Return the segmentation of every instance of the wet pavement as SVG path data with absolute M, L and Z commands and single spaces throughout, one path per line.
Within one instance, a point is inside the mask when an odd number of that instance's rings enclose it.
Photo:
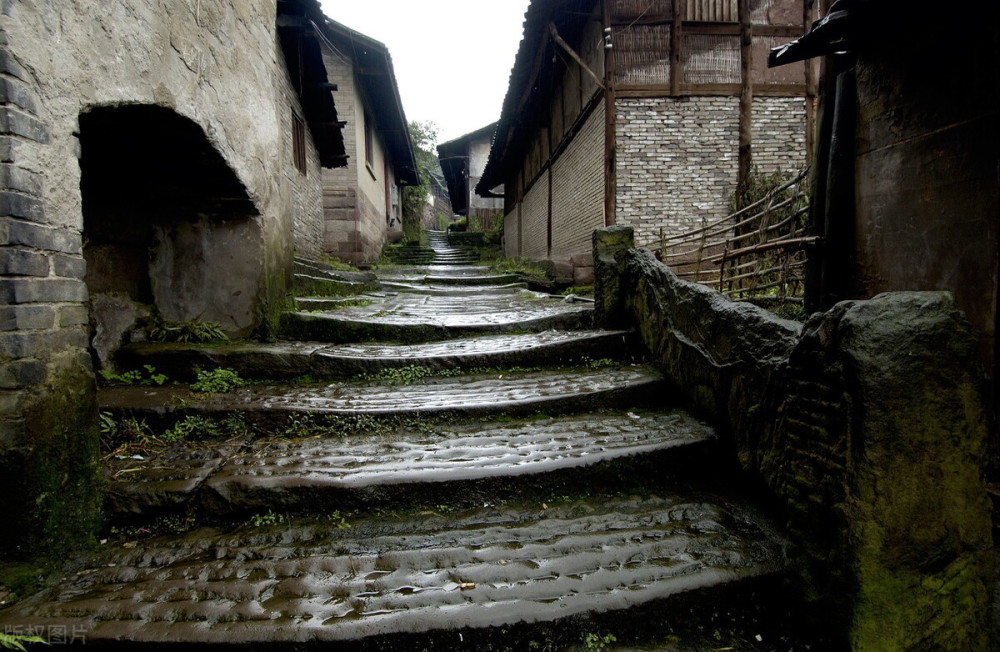
M 595 505 L 585 501 L 551 508 L 487 508 L 452 516 L 430 513 L 404 518 L 354 522 L 308 520 L 225 531 L 203 528 L 182 536 L 156 538 L 131 547 L 116 545 L 62 585 L 26 600 L 0 616 L 0 622 L 87 632 L 88 641 L 114 640 L 227 644 L 340 640 L 447 629 L 455 630 L 560 619 L 586 612 L 619 610 L 704 588 L 776 571 L 781 565 L 782 550 L 773 537 L 736 508 L 677 497 L 607 500 Z
M 165 514 L 184 515 L 215 525 L 177 534 L 115 538 L 64 580 L 0 613 L 0 625 L 86 632 L 88 642 L 175 643 L 299 649 L 302 644 L 344 641 L 349 649 L 525 649 L 528 639 L 508 640 L 515 628 L 548 628 L 611 612 L 610 625 L 633 633 L 674 613 L 688 613 L 700 594 L 713 606 L 731 592 L 739 602 L 747 584 L 780 576 L 784 545 L 764 515 L 712 484 L 723 477 L 711 466 L 718 442 L 710 426 L 670 407 L 671 390 L 641 356 L 630 333 L 591 330 L 592 303 L 526 291 L 522 279 L 472 264 L 468 250 L 453 252 L 442 234 L 432 234 L 435 265 L 381 268 L 376 274 L 340 272 L 309 261 L 297 261 L 298 310 L 282 317 L 283 342 L 132 346 L 119 357 L 124 369 L 152 365 L 176 381 L 190 382 L 194 368 L 231 368 L 259 383 L 220 394 L 197 393 L 182 385 L 104 388 L 98 393 L 101 410 L 162 428 L 194 416 L 236 420 L 248 428 L 226 441 L 186 441 L 108 458 L 108 515 L 137 533 Z M 553 650 L 580 643 L 580 630 L 570 623 L 558 635 L 544 629 Z

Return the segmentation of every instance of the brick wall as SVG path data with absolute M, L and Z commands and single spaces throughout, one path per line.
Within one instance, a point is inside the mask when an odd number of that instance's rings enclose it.
M 551 255 L 553 259 L 566 260 L 577 255 L 590 254 L 593 229 L 604 227 L 604 132 L 605 112 L 602 104 L 595 110 L 567 148 L 552 165 L 552 221 L 553 245 Z
M 14 53 L 3 47 L 0 51 L 0 161 L 0 258 L 0 359 L 3 363 L 0 379 L 0 400 L 13 407 L 20 403 L 17 396 L 7 392 L 38 385 L 46 379 L 49 354 L 54 350 L 76 351 L 77 361 L 86 364 L 87 312 L 83 304 L 87 299 L 87 290 L 83 280 L 85 269 L 80 228 L 71 228 L 46 209 L 44 201 L 44 175 L 29 162 L 38 159 L 49 143 L 49 128 L 40 113 L 41 105 L 32 75 L 20 64 Z M 20 421 L 0 419 L 0 444 L 20 425 Z
M 275 76 L 279 100 L 277 106 L 280 126 L 287 136 L 282 142 L 282 150 L 278 156 L 275 168 L 282 182 L 291 193 L 292 222 L 294 248 L 299 255 L 316 258 L 322 254 L 324 239 L 323 199 L 320 184 L 316 181 L 323 176 L 318 154 L 298 97 L 287 74 L 281 48 L 276 47 L 279 64 L 278 72 Z M 302 174 L 294 165 L 293 144 L 293 114 L 306 124 L 306 173 Z
M 724 216 L 728 211 L 728 200 L 736 184 L 738 152 L 739 102 L 737 97 L 690 97 L 686 98 L 621 98 L 617 100 L 617 197 L 616 222 L 635 227 L 637 243 L 642 246 L 658 241 L 661 227 L 667 235 L 699 228 L 703 221 Z M 754 161 L 761 171 L 797 170 L 805 165 L 805 108 L 803 98 L 758 97 L 754 101 L 753 143 Z
M 542 260 L 548 258 L 548 205 L 549 171 L 545 171 L 538 179 L 525 196 L 521 204 L 521 256 L 536 260 Z
M 513 210 L 504 216 L 503 242 L 504 244 L 504 255 L 508 257 L 520 257 L 520 252 L 519 244 L 520 242 L 520 236 L 518 214 L 519 209 L 516 205 Z

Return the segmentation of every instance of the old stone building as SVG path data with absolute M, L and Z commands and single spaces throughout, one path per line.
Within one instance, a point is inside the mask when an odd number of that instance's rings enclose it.
M 563 268 L 589 266 L 590 234 L 594 228 L 614 224 L 633 225 L 640 246 L 658 242 L 661 233 L 672 234 L 699 227 L 703 219 L 725 215 L 736 183 L 741 72 L 737 3 L 688 0 L 683 2 L 622 0 L 558 2 L 534 0 L 526 13 L 524 37 L 516 60 L 489 162 L 477 190 L 483 195 L 504 184 L 506 254 L 555 261 Z M 761 171 L 795 170 L 805 166 L 811 108 L 809 79 L 804 64 L 774 72 L 766 68 L 767 49 L 800 34 L 813 4 L 800 0 L 754 0 L 750 3 L 753 28 L 753 131 L 755 163 Z
M 319 47 L 323 17 L 315 0 L 274 0 L 250 3 L 217 0 L 177 3 L 144 0 L 130 3 L 4 2 L 0 19 L 0 147 L 3 153 L 0 199 L 0 490 L 9 527 L 0 542 L 2 553 L 37 552 L 48 544 L 67 545 L 90 529 L 97 512 L 94 377 L 88 332 L 114 340 L 143 311 L 164 319 L 213 321 L 233 335 L 266 334 L 284 298 L 294 248 L 314 253 L 322 239 L 321 168 L 344 164 L 343 142 Z
M 341 119 L 347 124 L 344 134 L 345 147 L 349 157 L 346 167 L 326 170 L 323 174 L 323 197 L 325 228 L 323 251 L 351 263 L 371 263 L 378 259 L 387 240 L 402 236 L 401 186 L 419 184 L 414 154 L 389 52 L 383 44 L 334 21 L 327 21 L 324 31 L 323 56 L 330 79 L 337 87 L 337 104 Z
M 497 190 L 497 196 L 483 197 L 475 193 L 475 188 L 479 182 L 489 156 L 493 136 L 497 123 L 491 124 L 452 140 L 438 145 L 439 160 L 447 183 L 452 208 L 455 214 L 467 216 L 472 224 L 471 228 L 476 228 L 486 231 L 491 231 L 502 226 L 503 213 L 502 188 Z

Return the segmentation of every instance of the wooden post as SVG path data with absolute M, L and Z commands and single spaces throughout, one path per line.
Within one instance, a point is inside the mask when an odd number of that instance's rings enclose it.
M 672 15 L 670 49 L 670 91 L 671 95 L 675 96 L 679 95 L 681 81 L 683 73 L 682 66 L 682 49 L 683 25 L 682 0 L 672 0 Z
M 616 224 L 616 204 L 617 182 L 616 156 L 617 126 L 617 105 L 614 87 L 615 61 L 613 49 L 604 48 L 604 96 L 605 114 L 604 137 L 604 226 L 611 226 Z M 606 31 L 612 28 L 611 10 L 610 6 L 611 0 L 602 0 L 602 24 L 605 31 L 603 33 L 613 38 L 613 33 Z
M 738 191 L 742 191 L 746 187 L 752 167 L 752 120 L 753 98 L 752 61 L 752 22 L 749 4 L 751 0 L 738 0 L 738 14 L 740 25 L 741 65 L 741 89 L 739 107 Z
M 817 87 L 815 61 L 807 60 L 803 62 L 805 74 L 806 93 L 805 100 L 806 126 L 806 155 L 807 165 L 812 165 L 814 150 L 816 122 L 816 105 Z M 815 0 L 803 0 L 803 33 L 808 30 L 815 17 Z

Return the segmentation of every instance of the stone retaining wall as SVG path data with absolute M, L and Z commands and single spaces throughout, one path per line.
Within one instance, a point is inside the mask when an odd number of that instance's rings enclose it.
M 670 401 L 681 400 L 711 421 L 730 442 L 744 469 L 759 477 L 781 504 L 791 542 L 791 560 L 801 591 L 829 627 L 854 649 L 987 649 L 991 562 L 990 511 L 982 478 L 987 428 L 982 372 L 970 327 L 948 292 L 890 292 L 866 301 L 846 301 L 800 325 L 782 320 L 753 305 L 733 301 L 708 288 L 680 280 L 648 251 L 631 249 L 629 228 L 596 231 L 597 315 L 609 326 L 633 325 L 674 386 Z

